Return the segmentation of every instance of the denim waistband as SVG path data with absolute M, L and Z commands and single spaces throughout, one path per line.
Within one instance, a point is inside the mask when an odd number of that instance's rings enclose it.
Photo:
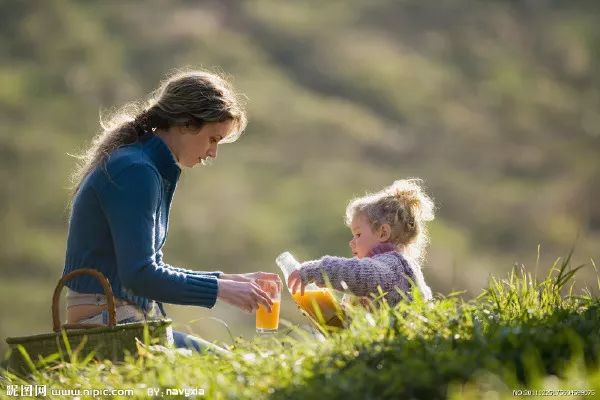
M 144 313 L 139 307 L 132 305 L 123 305 L 116 308 L 116 322 L 119 324 L 134 322 L 140 322 L 146 320 L 159 320 L 163 318 L 158 307 L 153 307 L 148 313 Z M 105 309 L 100 312 L 92 316 L 76 321 L 80 324 L 93 324 L 108 325 L 108 311 Z
M 106 297 L 104 294 L 88 293 L 83 293 L 77 292 L 67 287 L 66 288 L 66 295 L 65 299 L 67 308 L 71 306 L 82 305 L 102 305 L 106 304 Z M 134 305 L 136 304 L 115 297 L 115 306 L 126 305 Z
M 149 311 L 146 312 L 137 305 L 122 299 L 115 298 L 116 318 L 118 323 L 133 322 L 156 319 L 162 319 L 162 314 L 155 300 L 151 302 Z M 104 294 L 90 294 L 77 292 L 67 287 L 66 302 L 66 307 L 78 305 L 102 305 L 106 304 L 106 298 Z M 108 320 L 108 311 L 105 309 L 99 313 L 81 320 L 77 323 L 82 323 L 107 324 Z

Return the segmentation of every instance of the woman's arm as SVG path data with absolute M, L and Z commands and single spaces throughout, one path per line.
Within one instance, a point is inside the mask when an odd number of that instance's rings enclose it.
M 256 281 L 257 279 L 276 280 L 281 281 L 281 280 L 278 274 L 259 271 L 260 272 L 242 273 L 225 273 L 222 271 L 199 271 L 180 268 L 165 264 L 171 269 L 176 271 L 183 272 L 195 275 L 207 275 L 214 276 L 220 279 L 237 281 L 240 282 L 247 282 Z M 156 262 L 161 265 L 163 255 L 162 250 L 158 250 L 156 257 Z
M 159 204 L 161 193 L 159 175 L 151 166 L 144 164 L 133 164 L 112 177 L 98 192 L 111 232 L 117 263 L 118 275 L 123 286 L 137 295 L 168 303 L 212 307 L 216 302 L 218 290 L 217 276 L 195 274 L 171 268 L 162 262 L 162 257 L 158 257 L 154 244 L 155 232 L 158 228 L 155 219 L 155 212 Z
M 258 271 L 260 272 L 243 273 L 235 274 L 227 274 L 223 273 L 220 277 L 222 279 L 227 279 L 242 282 L 253 282 L 258 279 L 269 280 L 273 280 L 281 282 L 281 280 L 278 274 L 266 272 Z
M 197 275 L 207 275 L 214 276 L 220 278 L 223 273 L 222 271 L 199 271 L 187 269 L 182 268 L 173 266 L 168 264 L 164 264 L 168 267 L 173 270 L 190 274 Z M 163 264 L 163 253 L 160 249 L 156 254 L 156 264 Z M 226 279 L 228 278 L 223 278 Z

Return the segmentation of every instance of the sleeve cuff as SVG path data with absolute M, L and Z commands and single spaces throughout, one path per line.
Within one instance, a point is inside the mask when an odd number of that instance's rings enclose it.
M 223 271 L 192 271 L 191 274 L 194 275 L 209 276 L 213 276 L 217 278 L 220 278 L 220 275 L 223 274 Z
M 223 271 L 200 271 L 182 268 L 172 266 L 168 266 L 172 269 L 176 271 L 183 272 L 190 275 L 199 276 L 213 276 L 217 278 L 219 278 L 222 273 L 223 275 Z
M 208 308 L 212 308 L 216 302 L 218 294 L 218 282 L 216 277 L 204 275 L 188 275 L 187 280 L 187 289 L 182 297 L 184 303 L 202 306 Z

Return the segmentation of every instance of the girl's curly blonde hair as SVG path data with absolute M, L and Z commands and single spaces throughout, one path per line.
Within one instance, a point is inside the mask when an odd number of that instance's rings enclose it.
M 389 224 L 391 231 L 390 242 L 404 249 L 403 253 L 415 263 L 420 265 L 424 258 L 426 248 L 429 242 L 429 237 L 425 223 L 434 219 L 434 202 L 424 191 L 421 186 L 423 180 L 416 178 L 411 178 L 396 181 L 391 185 L 375 193 L 369 193 L 364 196 L 351 200 L 347 206 L 345 222 L 350 227 L 353 219 L 360 214 L 365 215 L 372 229 L 375 230 L 384 224 Z

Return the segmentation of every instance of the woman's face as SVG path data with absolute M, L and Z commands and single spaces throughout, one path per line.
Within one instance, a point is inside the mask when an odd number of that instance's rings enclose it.
M 360 214 L 355 215 L 351 224 L 351 229 L 353 236 L 352 240 L 349 243 L 353 255 L 359 258 L 363 258 L 367 256 L 373 247 L 383 241 L 383 239 L 378 233 L 373 231 L 365 214 Z
M 224 138 L 231 133 L 233 126 L 233 121 L 228 120 L 223 122 L 206 123 L 199 129 L 186 129 L 180 134 L 177 154 L 178 162 L 185 167 L 192 167 L 199 163 L 201 163 L 209 158 L 217 158 L 217 153 L 218 143 Z

